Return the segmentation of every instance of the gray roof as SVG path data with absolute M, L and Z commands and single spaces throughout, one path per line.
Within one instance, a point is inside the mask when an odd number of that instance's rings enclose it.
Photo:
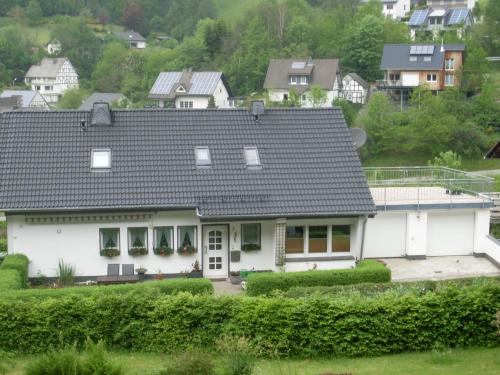
M 134 31 L 126 31 L 122 32 L 114 32 L 115 36 L 116 36 L 120 39 L 125 41 L 140 42 L 146 41 L 146 40 L 143 36 L 138 33 Z
M 13 96 L 9 97 L 0 97 L 0 112 L 2 112 L 16 109 L 20 107 L 20 97 L 18 96 Z
M 161 72 L 157 78 L 149 94 L 149 98 L 156 99 L 173 98 L 179 95 L 206 96 L 213 95 L 216 89 L 218 83 L 221 78 L 230 96 L 232 96 L 229 86 L 225 80 L 224 75 L 220 72 L 192 72 L 188 70 L 181 72 Z M 186 92 L 179 92 L 175 91 L 182 85 L 185 91 Z
M 115 102 L 121 100 L 125 98 L 123 94 L 119 93 L 104 93 L 94 92 L 85 100 L 79 108 L 79 110 L 90 110 L 93 108 L 93 104 L 96 102 L 101 102 L 110 103 Z
M 247 109 L 210 109 L 188 110 L 176 109 L 112 110 L 113 126 L 91 125 L 92 116 L 90 111 L 6 112 L 0 118 L 0 176 L 0 212 L 27 212 L 145 209 L 167 209 L 196 208 L 202 217 L 260 217 L 341 216 L 374 213 L 375 208 L 359 158 L 340 108 L 318 109 L 269 109 L 256 121 Z M 90 155 L 93 148 L 108 148 L 112 150 L 112 169 L 107 172 L 91 172 Z M 194 151 L 195 146 L 209 146 L 212 164 L 210 168 L 195 168 Z M 257 146 L 262 167 L 258 169 L 246 169 L 243 150 L 244 146 Z M 82 119 L 88 124 L 88 131 L 81 131 Z
M 415 44 L 385 44 L 380 67 L 381 70 L 387 70 L 391 69 L 400 70 L 408 70 L 412 71 L 419 70 L 441 70 L 444 66 L 444 52 L 441 52 L 441 45 L 424 44 Z M 412 46 L 435 46 L 432 50 L 432 54 L 426 55 L 431 57 L 430 61 L 424 61 L 424 55 L 414 55 L 417 60 L 415 61 L 410 61 L 410 51 Z M 446 44 L 443 46 L 445 51 L 464 51 L 466 47 L 462 44 Z
M 31 90 L 5 90 L 0 94 L 0 98 L 7 98 L 17 96 L 21 98 L 21 107 L 28 108 L 31 103 L 37 94 L 37 91 Z
M 312 85 L 318 85 L 327 90 L 332 90 L 339 71 L 339 59 L 316 59 L 312 60 L 306 59 L 271 59 L 268 68 L 264 85 L 264 89 L 283 89 L 288 90 L 293 87 L 294 89 L 304 91 L 304 89 Z M 312 69 L 304 69 L 304 74 L 310 74 L 305 71 L 310 71 L 311 78 L 309 84 L 310 85 L 289 85 L 289 75 L 293 73 L 292 65 L 295 63 L 299 63 L 312 64 Z M 301 70 L 297 69 L 297 74 L 302 74 Z
M 44 57 L 40 63 L 31 66 L 25 76 L 30 78 L 43 77 L 48 77 L 55 78 L 63 65 L 68 59 L 64 57 L 56 58 L 48 58 Z

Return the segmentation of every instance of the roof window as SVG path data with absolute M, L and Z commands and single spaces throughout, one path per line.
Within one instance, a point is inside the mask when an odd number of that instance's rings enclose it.
M 211 161 L 210 152 L 208 147 L 196 147 L 195 150 L 196 165 L 199 167 L 208 167 L 211 165 Z
M 257 147 L 245 147 L 244 150 L 245 159 L 247 167 L 258 167 L 261 165 Z
M 111 150 L 109 149 L 92 149 L 91 158 L 91 165 L 92 169 L 110 169 L 111 167 Z
M 410 62 L 416 62 L 417 61 L 417 57 L 415 56 L 410 56 L 409 59 Z

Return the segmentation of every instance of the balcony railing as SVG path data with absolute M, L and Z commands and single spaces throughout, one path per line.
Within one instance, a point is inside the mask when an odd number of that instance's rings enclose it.
M 404 85 L 402 80 L 401 79 L 399 80 L 378 80 L 376 81 L 378 89 L 384 89 L 384 88 L 388 89 L 401 88 L 412 88 L 418 86 L 416 85 L 407 85 L 409 84 Z
M 468 172 L 442 167 L 365 167 L 366 176 L 375 202 L 378 206 L 397 205 L 446 204 L 469 203 L 491 205 L 491 198 L 485 193 L 493 191 L 494 179 L 492 178 Z

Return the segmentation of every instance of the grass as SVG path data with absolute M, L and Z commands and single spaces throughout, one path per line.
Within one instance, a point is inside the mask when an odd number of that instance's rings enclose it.
M 419 375 L 423 374 L 430 375 L 495 375 L 500 373 L 500 347 L 495 348 L 476 348 L 464 350 L 448 350 L 420 353 L 409 353 L 371 358 L 342 358 L 332 359 L 328 358 L 315 360 L 304 359 L 296 360 L 261 360 L 256 363 L 254 375 L 317 375 L 327 372 L 336 374 L 345 373 L 356 375 Z M 167 362 L 169 357 L 161 354 L 139 353 L 111 352 L 111 358 L 124 366 L 127 375 L 144 374 L 156 369 L 162 368 Z M 34 356 L 12 356 L 9 374 L 16 375 L 21 375 L 26 364 L 33 360 Z M 215 357 L 216 364 L 220 365 L 222 361 L 220 357 Z

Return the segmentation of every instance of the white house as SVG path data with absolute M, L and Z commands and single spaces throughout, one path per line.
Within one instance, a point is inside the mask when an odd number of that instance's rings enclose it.
M 73 88 L 78 88 L 78 75 L 68 58 L 62 57 L 60 58 L 43 58 L 41 62 L 30 67 L 25 77 L 25 83 L 31 87 L 31 89 L 39 92 L 49 104 L 57 103 L 66 90 Z
M 434 9 L 439 9 L 462 8 L 467 8 L 471 10 L 475 7 L 476 1 L 477 0 L 427 0 L 427 6 Z
M 327 107 L 332 106 L 332 101 L 339 97 L 341 81 L 339 69 L 339 59 L 272 59 L 268 67 L 264 87 L 268 92 L 270 102 L 281 102 L 289 100 L 292 92 L 299 96 L 301 107 L 312 107 L 313 103 L 311 99 L 310 90 L 311 86 L 319 86 L 326 92 L 326 100 L 318 106 Z
M 356 73 L 350 73 L 345 75 L 342 81 L 342 86 L 341 97 L 348 101 L 353 102 L 351 103 L 365 104 L 367 100 L 369 92 L 369 84 L 361 77 Z
M 466 30 L 475 22 L 471 10 L 467 8 L 439 8 L 437 9 L 431 8 L 419 9 L 413 12 L 408 23 L 410 31 L 410 36 L 414 41 L 418 32 L 425 32 L 431 34 L 435 39 L 442 31 L 451 30 L 456 30 L 458 36 L 461 37 Z
M 147 43 L 145 38 L 140 34 L 134 31 L 130 30 L 129 31 L 119 32 L 114 32 L 114 35 L 119 39 L 127 44 L 132 48 L 139 49 L 144 49 L 147 47 Z
M 49 111 L 50 107 L 46 100 L 41 96 L 39 92 L 31 90 L 5 90 L 0 94 L 0 98 L 7 98 L 18 97 L 18 103 L 17 108 L 25 110 L 36 109 L 45 109 Z
M 382 4 L 382 11 L 385 16 L 390 17 L 394 19 L 401 19 L 405 17 L 410 10 L 411 0 L 381 0 Z
M 186 109 L 201 109 L 209 107 L 211 104 L 218 108 L 231 108 L 235 106 L 235 102 L 232 98 L 232 92 L 224 76 L 221 72 L 193 72 L 189 69 L 181 72 L 164 72 L 160 73 L 149 93 L 149 98 L 155 100 L 159 107 L 172 107 Z
M 60 41 L 56 39 L 54 39 L 45 45 L 46 49 L 46 50 L 50 55 L 54 55 L 59 53 L 60 52 L 61 52 L 62 47 Z

